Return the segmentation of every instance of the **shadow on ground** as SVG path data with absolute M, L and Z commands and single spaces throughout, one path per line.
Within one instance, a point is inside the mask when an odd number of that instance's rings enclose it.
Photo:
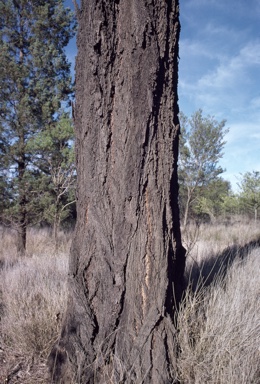
M 191 286 L 193 291 L 200 289 L 200 287 L 205 287 L 210 286 L 215 279 L 219 277 L 224 278 L 228 270 L 237 259 L 243 260 L 255 249 L 260 247 L 260 238 L 258 238 L 249 242 L 243 246 L 235 245 L 230 246 L 226 248 L 221 252 L 213 255 L 209 255 L 207 259 L 200 263 L 194 260 L 188 268 L 186 272 L 186 282 L 187 286 Z

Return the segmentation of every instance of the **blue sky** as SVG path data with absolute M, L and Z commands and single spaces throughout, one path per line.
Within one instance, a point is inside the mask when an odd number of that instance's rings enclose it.
M 180 47 L 179 90 L 179 101 L 180 109 L 188 116 L 201 107 L 205 115 L 214 115 L 217 120 L 226 119 L 229 132 L 225 138 L 226 142 L 221 166 L 227 170 L 222 176 L 231 182 L 234 190 L 240 173 L 255 170 L 260 171 L 260 0 L 182 0 L 181 5 L 181 23 L 182 27 Z
M 224 155 L 220 162 L 221 166 L 227 170 L 222 176 L 232 183 L 233 190 L 237 190 L 237 184 L 240 173 L 255 170 L 260 171 L 260 0 L 180 0 L 181 26 L 179 77 L 179 101 L 180 109 L 188 116 L 201 107 L 204 115 L 212 115 L 218 120 L 227 119 L 226 127 L 230 129 L 225 138 L 226 142 L 224 150 Z M 73 68 L 76 49 L 75 38 L 68 47 L 67 52 Z M 72 7 L 72 0 L 66 0 L 65 4 Z

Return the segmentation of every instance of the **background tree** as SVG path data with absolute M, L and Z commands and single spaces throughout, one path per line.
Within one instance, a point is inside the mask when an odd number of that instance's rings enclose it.
M 224 196 L 221 204 L 221 208 L 222 214 L 224 219 L 229 219 L 229 220 L 233 217 L 239 215 L 241 212 L 241 206 L 240 202 L 239 195 L 232 192 L 231 191 L 228 195 Z
M 172 0 L 152 2 L 128 1 L 83 0 L 79 12 L 78 54 L 76 68 L 76 98 L 75 119 L 76 131 L 78 216 L 70 260 L 69 285 L 69 300 L 60 343 L 50 355 L 49 364 L 54 366 L 53 378 L 59 381 L 63 363 L 69 358 L 71 371 L 75 373 L 74 379 L 80 383 L 109 382 L 163 384 L 175 381 L 175 332 L 173 324 L 174 308 L 182 296 L 185 253 L 181 243 L 178 202 L 177 162 L 179 127 L 177 98 L 179 22 L 179 2 Z
M 201 109 L 192 115 L 189 120 L 182 112 L 180 115 L 180 120 L 182 132 L 181 136 L 180 145 L 179 170 L 179 175 L 181 191 L 181 205 L 183 208 L 183 224 L 185 229 L 188 220 L 189 212 L 191 205 L 195 202 L 197 194 L 200 188 L 208 185 L 222 173 L 224 172 L 218 163 L 223 154 L 223 148 L 225 144 L 224 137 L 228 131 L 225 127 L 225 121 L 218 122 L 211 116 L 204 117 Z
M 4 215 L 3 213 L 8 209 L 11 198 L 10 184 L 8 182 L 8 176 L 7 171 L 6 173 L 4 169 L 1 169 L 0 172 L 0 224 L 3 224 L 4 222 Z
M 241 191 L 239 196 L 243 210 L 247 215 L 251 215 L 253 211 L 254 220 L 257 221 L 258 215 L 258 211 L 260 207 L 260 172 L 256 171 L 247 172 L 242 175 L 242 179 L 239 185 Z
M 24 252 L 26 244 L 26 228 L 28 224 L 29 209 L 31 198 L 30 193 L 32 189 L 31 182 L 36 175 L 32 165 L 32 156 L 27 146 L 29 140 L 46 128 L 50 129 L 57 119 L 56 115 L 62 101 L 67 102 L 72 91 L 70 72 L 70 66 L 65 55 L 64 48 L 74 33 L 74 23 L 71 11 L 64 8 L 62 0 L 34 1 L 21 0 L 19 1 L 11 0 L 0 3 L 0 97 L 1 159 L 12 178 L 13 190 L 12 205 L 15 215 L 11 219 L 15 224 L 18 230 L 18 249 L 20 253 Z
M 74 193 L 76 181 L 76 175 L 74 153 L 74 131 L 71 118 L 68 113 L 62 111 L 57 122 L 49 128 L 48 127 L 27 143 L 28 147 L 33 154 L 33 163 L 38 172 L 38 177 L 37 182 L 38 186 L 37 201 L 38 209 L 41 213 L 41 219 L 52 226 L 53 230 L 53 236 L 56 246 L 58 245 L 58 230 L 62 221 L 66 220 L 70 216 L 72 205 L 76 203 Z
M 229 182 L 220 177 L 215 178 L 217 179 L 211 181 L 205 186 L 198 188 L 196 200 L 194 207 L 192 207 L 193 212 L 198 218 L 203 217 L 209 217 L 211 223 L 215 223 L 218 217 L 220 217 L 223 213 L 223 206 L 224 202 L 229 195 L 230 197 L 231 190 L 231 186 Z

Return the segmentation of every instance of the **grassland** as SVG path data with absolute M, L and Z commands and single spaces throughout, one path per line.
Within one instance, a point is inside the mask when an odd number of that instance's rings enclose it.
M 183 233 L 183 242 L 187 249 L 187 268 L 186 273 L 187 291 L 175 319 L 179 347 L 176 375 L 181 384 L 260 384 L 260 276 L 259 272 L 260 260 L 260 226 L 254 223 L 237 222 L 232 225 L 204 226 L 199 227 L 191 226 Z M 65 310 L 67 294 L 66 278 L 68 271 L 68 258 L 71 239 L 71 234 L 59 232 L 59 248 L 57 252 L 48 230 L 30 230 L 28 236 L 28 249 L 26 257 L 18 258 L 15 247 L 15 233 L 8 229 L 0 228 L 0 383 L 14 383 L 33 384 L 48 383 L 46 361 L 51 347 L 59 337 L 62 316 Z

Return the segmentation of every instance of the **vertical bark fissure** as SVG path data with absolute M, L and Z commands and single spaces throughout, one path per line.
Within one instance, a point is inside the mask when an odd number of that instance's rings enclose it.
M 95 312 L 93 308 L 93 300 L 95 297 L 97 293 L 99 287 L 97 286 L 95 290 L 90 297 L 86 276 L 87 272 L 87 271 L 93 259 L 91 256 L 88 262 L 88 263 L 84 269 L 82 274 L 84 291 L 84 296 L 89 303 L 89 308 L 90 306 L 92 316 L 93 326 L 92 332 L 90 338 L 91 342 L 94 343 L 95 341 L 95 339 L 99 332 L 99 327 L 97 319 Z

